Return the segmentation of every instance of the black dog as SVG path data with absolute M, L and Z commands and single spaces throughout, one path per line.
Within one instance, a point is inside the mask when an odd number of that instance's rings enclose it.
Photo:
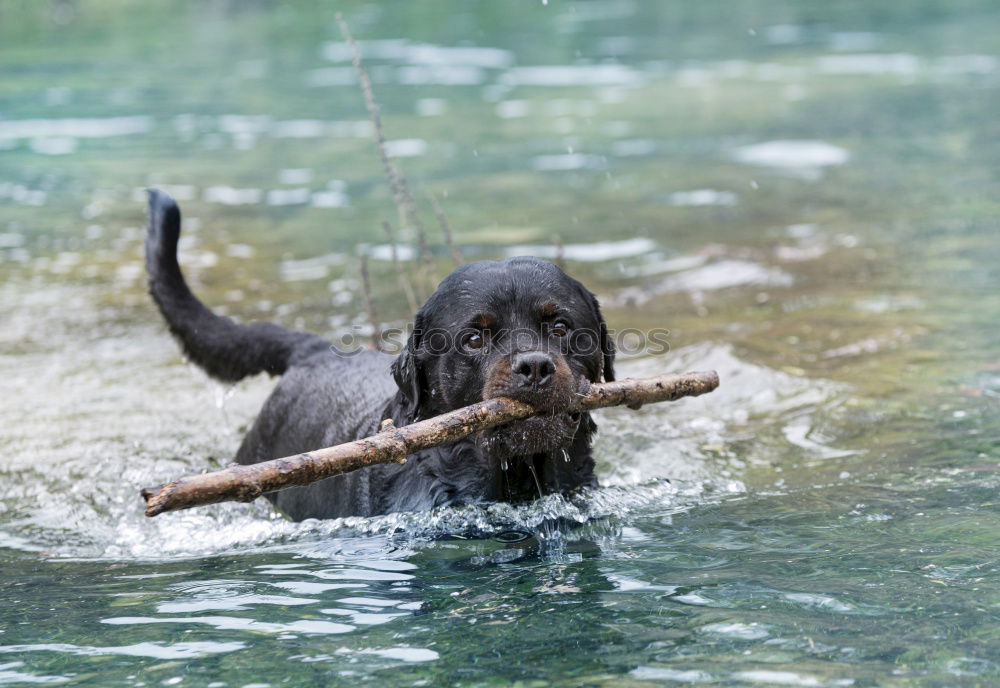
M 363 516 L 468 503 L 529 500 L 546 493 L 597 485 L 590 445 L 595 426 L 589 415 L 560 412 L 592 382 L 613 379 L 614 349 L 594 295 L 549 262 L 527 257 L 470 263 L 453 270 L 416 315 L 412 333 L 398 358 L 370 350 L 345 356 L 321 338 L 268 323 L 242 325 L 212 313 L 188 289 L 176 259 L 181 212 L 170 196 L 151 190 L 146 262 L 151 295 L 188 358 L 218 380 L 235 381 L 259 372 L 282 376 L 236 454 L 238 463 L 250 464 L 350 441 L 377 432 L 381 419 L 390 418 L 399 426 L 495 396 L 516 398 L 553 413 L 500 427 L 486 433 L 412 455 L 405 465 L 380 465 L 267 495 L 282 512 L 294 519 Z

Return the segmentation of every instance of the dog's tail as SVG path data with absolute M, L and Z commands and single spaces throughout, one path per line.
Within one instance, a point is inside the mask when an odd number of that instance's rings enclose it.
M 199 301 L 187 286 L 177 260 L 177 247 L 180 234 L 181 214 L 176 202 L 164 192 L 149 190 L 149 222 L 145 246 L 149 290 L 171 332 L 179 341 L 187 357 L 213 377 L 220 380 L 234 382 L 250 375 L 265 371 L 271 375 L 281 375 L 298 356 L 326 346 L 323 340 L 313 335 L 286 329 L 271 323 L 256 323 L 241 325 L 228 318 L 216 315 Z

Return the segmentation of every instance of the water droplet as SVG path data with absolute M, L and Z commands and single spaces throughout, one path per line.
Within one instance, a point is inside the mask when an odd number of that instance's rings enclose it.
M 571 459 L 566 449 L 562 449 L 563 458 L 564 462 L 569 463 Z

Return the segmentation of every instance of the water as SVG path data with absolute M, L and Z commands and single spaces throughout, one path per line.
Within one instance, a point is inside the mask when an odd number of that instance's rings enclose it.
M 155 184 L 179 197 L 188 217 L 181 259 L 204 300 L 241 319 L 266 318 L 340 339 L 363 336 L 368 323 L 358 296 L 358 255 L 369 256 L 380 318 L 398 326 L 409 317 L 378 222 L 396 218 L 371 141 L 371 129 L 331 9 L 266 3 L 187 2 L 159 8 L 85 2 L 0 5 L 0 567 L 0 685 L 609 685 L 987 686 L 1000 682 L 999 486 L 1000 482 L 1000 249 L 997 200 L 1000 12 L 987 0 L 907 2 L 642 3 L 529 3 L 509 12 L 485 2 L 347 4 L 342 8 L 366 55 L 391 146 L 430 227 L 432 195 L 440 201 L 467 256 L 552 255 L 559 235 L 570 270 L 598 292 L 614 329 L 669 327 L 669 353 L 622 355 L 621 375 L 717 368 L 724 385 L 708 397 L 644 409 L 601 411 L 597 446 L 603 489 L 571 499 L 293 525 L 262 505 L 222 505 L 145 520 L 137 488 L 227 462 L 273 381 L 256 379 L 223 389 L 183 362 L 145 294 L 141 266 L 142 188 Z M 439 274 L 450 265 L 437 228 L 432 228 Z

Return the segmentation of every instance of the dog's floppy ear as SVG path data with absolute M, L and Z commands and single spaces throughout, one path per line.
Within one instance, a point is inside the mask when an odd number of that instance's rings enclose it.
M 419 312 L 414 319 L 414 328 L 407 341 L 404 349 L 392 364 L 390 370 L 402 396 L 404 412 L 411 422 L 417 420 L 420 408 L 423 401 L 423 392 L 425 385 L 422 368 L 418 359 L 418 352 L 422 335 L 423 318 Z
M 610 335 L 596 296 L 578 282 L 579 287 L 583 294 L 591 310 L 593 316 L 600 326 L 598 334 L 600 349 L 602 353 L 602 368 L 601 375 L 605 381 L 609 382 L 615 380 L 614 365 L 616 353 L 614 343 Z
M 603 367 L 602 374 L 605 381 L 610 382 L 615 380 L 614 365 L 615 357 L 616 353 L 614 343 L 608 331 L 608 328 L 596 298 L 591 292 L 590 297 L 594 313 L 599 323 L 600 342 L 603 358 Z

